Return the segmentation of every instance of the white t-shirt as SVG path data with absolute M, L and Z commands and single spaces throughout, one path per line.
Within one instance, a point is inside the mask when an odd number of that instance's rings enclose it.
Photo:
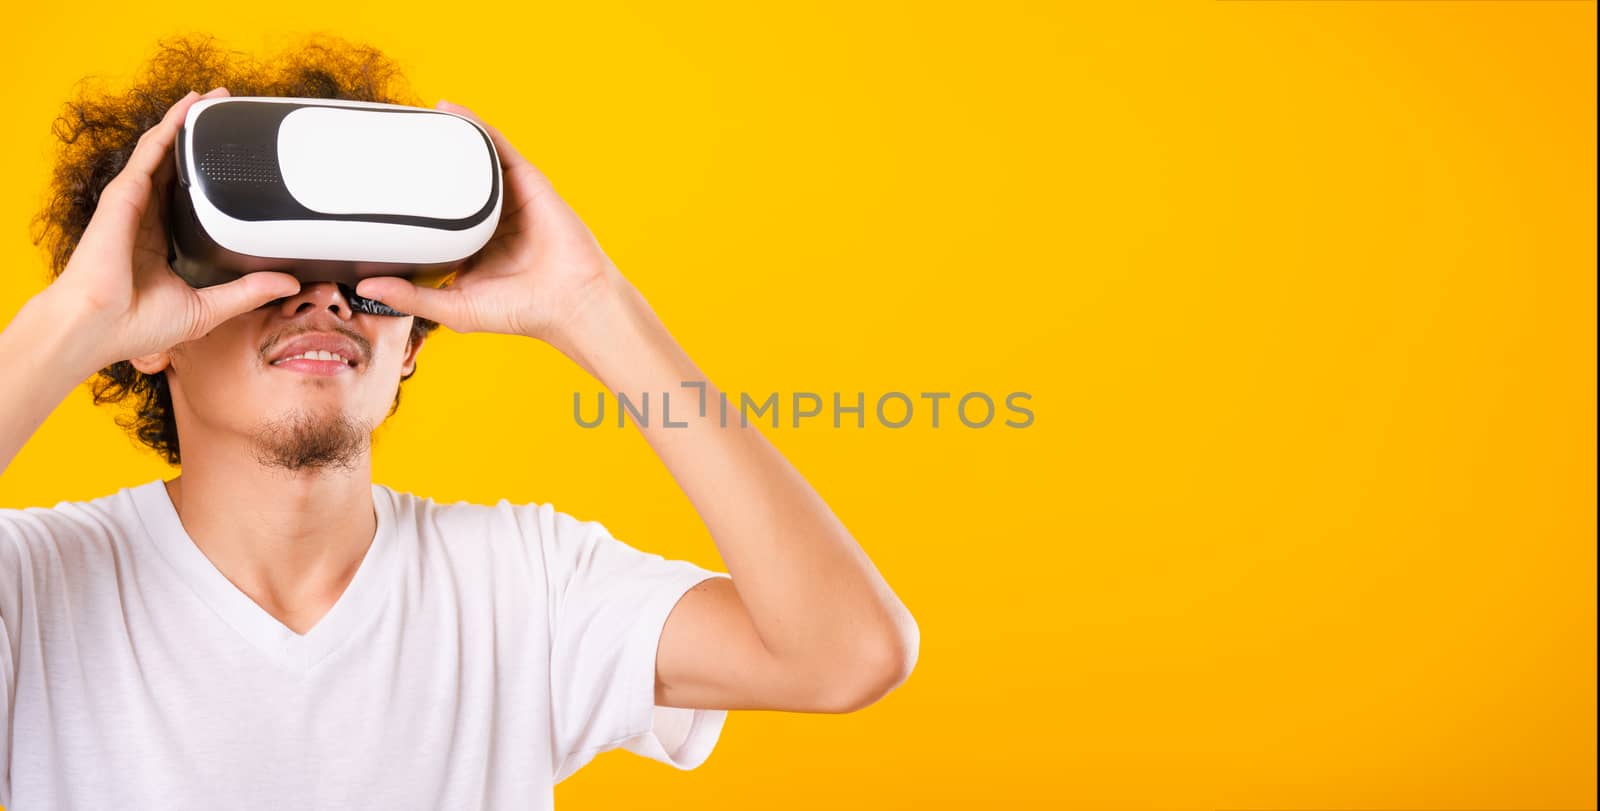
M 133 808 L 194 809 L 552 809 L 554 785 L 604 751 L 620 748 L 687 770 L 707 759 L 723 728 L 727 711 L 661 707 L 654 704 L 655 660 L 661 629 L 679 598 L 696 583 L 725 574 L 644 552 L 617 540 L 598 522 L 577 520 L 544 504 L 443 504 L 372 484 L 378 531 L 338 603 L 303 637 L 283 625 L 227 580 L 188 536 L 160 479 L 87 502 L 60 502 L 54 508 L 0 509 L 0 790 L 0 804 L 9 810 Z

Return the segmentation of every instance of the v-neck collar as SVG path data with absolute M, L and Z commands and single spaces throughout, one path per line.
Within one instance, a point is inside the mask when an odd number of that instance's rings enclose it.
M 267 612 L 224 576 L 188 535 L 161 478 L 143 485 L 129 488 L 142 523 L 153 544 L 195 593 L 242 636 L 283 668 L 302 675 L 338 647 L 368 620 L 387 594 L 396 556 L 393 506 L 385 487 L 372 483 L 372 502 L 376 517 L 377 531 L 357 570 L 338 600 L 305 635 L 298 634 Z

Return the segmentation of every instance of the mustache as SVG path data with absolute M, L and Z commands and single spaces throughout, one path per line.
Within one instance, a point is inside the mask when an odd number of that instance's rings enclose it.
M 283 343 L 299 335 L 314 332 L 334 332 L 351 340 L 358 348 L 362 362 L 369 361 L 373 352 L 371 342 L 359 333 L 347 327 L 332 325 L 305 324 L 301 326 L 284 330 L 265 341 L 258 350 L 259 359 L 265 363 L 273 347 L 279 346 Z

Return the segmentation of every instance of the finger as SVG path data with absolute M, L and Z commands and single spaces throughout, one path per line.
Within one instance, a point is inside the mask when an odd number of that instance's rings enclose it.
M 295 295 L 301 288 L 300 280 L 288 273 L 272 271 L 256 271 L 224 284 L 200 288 L 195 291 L 201 303 L 201 315 L 196 326 L 197 334 L 187 336 L 185 340 L 193 340 L 205 335 L 218 325 L 232 318 L 261 306 L 275 299 Z
M 142 135 L 123 172 L 132 172 L 147 178 L 154 176 L 163 158 L 168 155 L 190 107 L 196 102 L 202 99 L 219 97 L 227 93 L 226 88 L 217 88 L 201 96 L 192 91 L 168 109 L 162 120 Z
M 161 160 L 153 179 L 161 203 L 156 213 L 159 215 L 157 225 L 171 210 L 170 199 L 174 189 L 177 171 L 175 154 L 172 148 L 163 149 Z M 231 93 L 226 87 L 214 89 L 200 96 L 196 101 L 208 98 L 230 97 Z M 181 131 L 181 116 L 177 130 Z M 176 131 L 173 137 L 176 139 Z
M 507 184 L 507 193 L 511 200 L 532 200 L 540 193 L 553 189 L 547 177 L 520 153 L 498 129 L 490 125 L 466 107 L 441 99 L 437 105 L 439 109 L 469 118 L 484 128 L 490 136 L 500 160 Z
M 443 324 L 458 332 L 469 331 L 459 291 L 449 288 L 433 288 L 420 286 L 407 279 L 389 276 L 365 278 L 359 281 L 356 287 L 356 295 L 377 300 L 390 307 L 405 313 Z
M 175 168 L 170 157 L 173 142 L 189 107 L 201 98 L 214 98 L 228 93 L 224 88 L 218 88 L 203 95 L 197 95 L 192 91 L 172 106 L 159 123 L 141 135 L 126 165 L 102 192 L 102 200 L 108 198 L 114 202 L 106 208 L 114 210 L 113 217 L 128 218 L 128 227 L 144 221 L 151 212 L 151 188 L 162 189 L 169 184 Z

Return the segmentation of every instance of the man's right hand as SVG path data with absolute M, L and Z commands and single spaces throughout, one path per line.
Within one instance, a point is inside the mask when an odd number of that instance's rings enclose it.
M 301 283 L 287 272 L 254 271 L 228 283 L 199 289 L 190 286 L 169 266 L 166 217 L 175 174 L 173 145 L 190 106 L 200 99 L 227 96 L 225 87 L 201 95 L 191 92 L 171 107 L 159 123 L 142 134 L 124 169 L 103 189 L 94 214 L 61 275 L 41 295 L 54 299 L 56 313 L 71 313 L 75 323 L 73 340 L 97 360 L 97 369 L 115 362 L 169 349 L 176 344 L 200 338 L 226 320 L 298 291 Z

